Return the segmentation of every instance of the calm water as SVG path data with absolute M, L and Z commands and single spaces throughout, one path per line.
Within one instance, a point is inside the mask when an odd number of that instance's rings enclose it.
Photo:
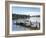
M 18 25 L 14 24 L 14 21 L 17 22 L 15 21 L 17 20 L 12 20 L 12 31 L 20 31 L 31 30 L 31 29 Z M 28 20 L 31 20 L 32 23 L 36 23 L 37 22 L 35 21 L 40 22 L 40 17 L 32 17 Z

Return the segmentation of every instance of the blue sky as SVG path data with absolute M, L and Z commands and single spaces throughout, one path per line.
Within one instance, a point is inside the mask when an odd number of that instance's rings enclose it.
M 12 9 L 12 13 L 15 14 L 31 14 L 29 15 L 34 14 L 35 15 L 36 14 L 37 15 L 38 14 L 39 16 L 40 12 L 40 8 L 36 7 L 38 8 L 34 7 L 23 7 L 15 6 L 17 7 L 13 6 Z M 33 13 L 32 14 L 32 12 L 33 12 Z

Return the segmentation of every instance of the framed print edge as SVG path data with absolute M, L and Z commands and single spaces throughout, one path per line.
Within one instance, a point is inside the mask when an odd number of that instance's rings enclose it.
M 8 5 L 7 7 L 8 2 L 5 2 L 5 37 L 8 37 L 9 33 L 9 28 L 8 30 L 9 26 L 8 28 L 9 21 L 7 20 L 9 20 L 9 16 L 8 13 L 9 15 L 8 9 Z
M 43 3 L 39 3 L 29 2 L 25 2 L 13 1 L 5 1 L 5 37 L 13 37 L 24 36 L 33 36 L 37 35 L 35 36 L 40 35 L 44 35 L 45 33 L 45 4 Z M 30 4 L 37 5 L 42 5 L 43 7 L 43 33 L 34 33 L 22 34 L 9 34 L 9 18 L 10 20 L 9 15 L 10 17 L 9 9 L 10 5 L 9 7 L 10 4 L 15 4 L 16 3 L 20 3 L 25 4 L 23 3 L 28 4 L 32 5 Z

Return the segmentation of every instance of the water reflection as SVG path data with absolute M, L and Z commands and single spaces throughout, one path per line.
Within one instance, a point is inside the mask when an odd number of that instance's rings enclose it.
M 30 18 L 30 19 L 32 23 L 33 24 L 27 27 L 25 26 L 27 25 L 19 25 L 21 24 L 17 25 L 16 24 L 16 20 L 12 20 L 12 30 L 15 31 L 21 31 L 30 30 L 39 30 L 40 28 L 40 17 L 35 18 L 37 17 L 33 18 Z M 37 25 L 37 26 L 36 27 L 36 25 Z M 32 29 L 32 27 L 33 27 L 33 28 Z M 37 28 L 38 26 L 38 29 Z

